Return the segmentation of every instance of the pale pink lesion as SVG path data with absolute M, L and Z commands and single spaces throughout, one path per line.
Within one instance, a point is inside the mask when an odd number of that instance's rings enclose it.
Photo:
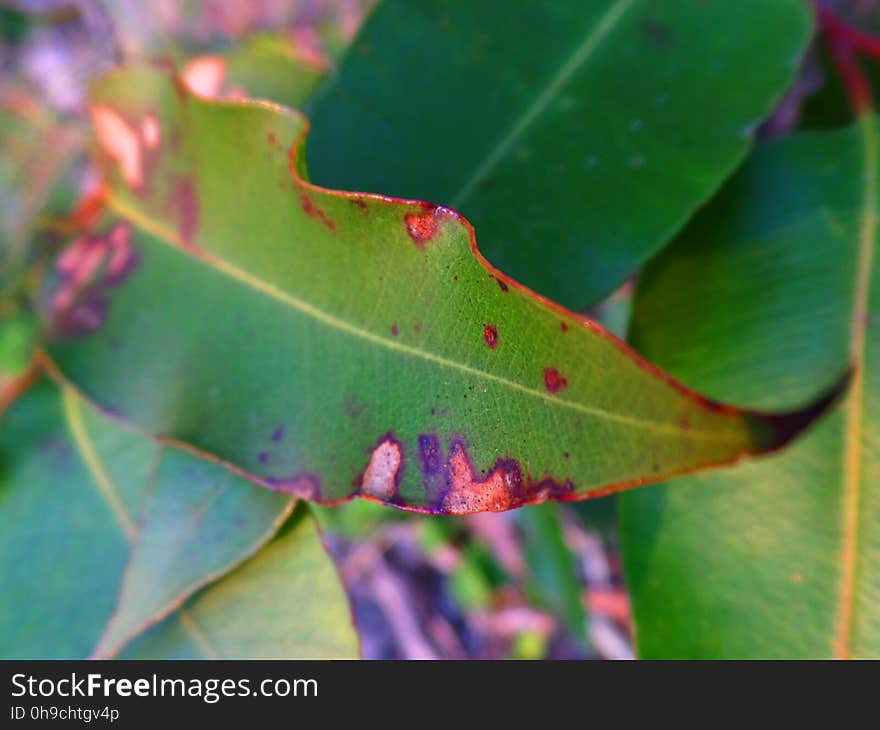
M 104 152 L 118 164 L 124 180 L 132 188 L 140 188 L 143 182 L 143 157 L 139 132 L 127 123 L 118 113 L 106 106 L 100 105 L 93 105 L 90 110 L 93 124 L 97 139 Z
M 99 239 L 95 239 L 87 234 L 80 237 L 64 250 L 56 262 L 56 270 L 70 285 L 79 285 L 88 280 L 95 271 L 104 257 L 105 248 Z
M 109 251 L 109 259 L 107 265 L 107 275 L 108 281 L 115 283 L 124 279 L 127 275 L 136 258 L 130 241 L 131 237 L 131 227 L 126 223 L 118 223 L 109 233 L 106 239 L 106 246 Z
M 212 99 L 218 97 L 222 89 L 226 76 L 226 62 L 223 58 L 216 56 L 202 56 L 189 61 L 183 71 L 182 76 L 183 80 L 192 93 L 202 97 Z
M 58 313 L 70 307 L 82 289 L 86 286 L 98 269 L 105 257 L 106 251 L 103 245 L 88 236 L 83 236 L 66 249 L 58 261 L 56 268 L 63 282 L 62 287 L 53 295 L 50 305 L 53 313 Z
M 147 114 L 143 119 L 141 123 L 141 136 L 146 147 L 150 149 L 155 149 L 159 146 L 161 139 L 161 131 L 159 123 L 156 117 L 151 114 Z
M 159 157 L 162 138 L 161 122 L 152 112 L 132 119 L 126 119 L 117 111 L 107 106 L 98 104 L 91 107 L 90 111 L 96 138 L 103 152 L 118 165 L 123 180 L 132 190 L 143 191 L 155 171 Z
M 362 494 L 387 502 L 396 496 L 403 459 L 400 445 L 390 436 L 379 443 L 373 450 L 369 464 L 363 475 L 361 486 Z
M 118 222 L 104 235 L 85 234 L 79 237 L 63 251 L 56 261 L 55 268 L 58 278 L 58 286 L 49 301 L 49 311 L 55 332 L 62 335 L 76 335 L 87 334 L 99 328 L 105 320 L 108 307 L 107 289 L 125 281 L 136 266 L 137 256 L 131 244 L 131 226 L 126 222 Z

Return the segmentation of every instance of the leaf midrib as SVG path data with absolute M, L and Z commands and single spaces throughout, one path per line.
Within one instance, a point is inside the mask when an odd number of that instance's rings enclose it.
M 498 163 L 506 156 L 517 141 L 544 111 L 572 76 L 590 57 L 635 2 L 635 0 L 617 0 L 602 16 L 592 30 L 567 58 L 533 102 L 514 121 L 507 132 L 489 152 L 456 194 L 451 199 L 450 206 L 455 209 L 459 208 Z
M 860 115 L 859 121 L 864 157 L 862 201 L 855 283 L 850 328 L 850 358 L 855 369 L 847 401 L 844 437 L 843 480 L 843 540 L 841 550 L 841 580 L 839 596 L 838 623 L 835 641 L 835 656 L 848 659 L 852 652 L 852 636 L 856 575 L 856 563 L 859 539 L 859 524 L 862 483 L 861 473 L 862 455 L 864 393 L 864 372 L 868 307 L 875 243 L 878 227 L 878 155 L 880 151 L 876 118 L 872 110 Z
M 70 386 L 62 386 L 63 413 L 76 448 L 100 494 L 107 504 L 118 523 L 128 545 L 132 547 L 137 537 L 137 530 L 123 503 L 113 482 L 109 477 L 85 425 L 79 397 Z M 178 612 L 181 624 L 194 642 L 207 658 L 220 658 L 218 654 L 198 626 L 195 620 L 184 607 L 179 607 Z
M 675 425 L 645 420 L 559 397 L 495 374 L 385 337 L 345 321 L 210 253 L 202 248 L 195 254 L 190 246 L 185 246 L 175 233 L 161 223 L 147 216 L 115 193 L 108 193 L 107 205 L 117 214 L 187 258 L 200 262 L 266 296 L 340 331 L 378 346 L 495 383 L 543 401 L 554 407 L 564 408 L 598 418 L 653 432 L 681 436 L 681 429 Z M 736 433 L 688 429 L 688 438 L 719 443 L 742 443 L 742 434 Z
M 133 521 L 128 514 L 113 482 L 109 477 L 85 425 L 79 400 L 72 388 L 62 385 L 63 411 L 71 437 L 100 495 L 108 506 L 121 530 L 126 541 L 131 544 L 137 536 L 137 530 Z

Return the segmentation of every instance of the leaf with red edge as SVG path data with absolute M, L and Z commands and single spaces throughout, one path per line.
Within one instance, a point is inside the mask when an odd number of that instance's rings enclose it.
M 44 301 L 50 354 L 57 369 L 88 396 L 141 427 L 233 464 L 262 485 L 326 504 L 357 496 L 423 512 L 458 513 L 507 509 L 551 499 L 578 500 L 778 448 L 820 414 L 837 390 L 799 412 L 771 415 L 710 402 L 660 372 L 599 326 L 532 293 L 489 265 L 477 251 L 473 228 L 457 212 L 427 203 L 321 189 L 304 178 L 303 148 L 308 126 L 304 117 L 261 102 L 210 102 L 190 94 L 179 81 L 154 68 L 130 68 L 108 76 L 94 88 L 92 114 L 111 188 L 104 221 L 60 255 Z

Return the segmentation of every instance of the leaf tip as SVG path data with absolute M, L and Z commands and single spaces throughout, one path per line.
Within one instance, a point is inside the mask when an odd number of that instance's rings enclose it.
M 837 403 L 845 394 L 853 378 L 854 369 L 851 365 L 828 389 L 804 407 L 792 411 L 776 413 L 751 413 L 751 423 L 758 433 L 757 443 L 759 453 L 776 451 L 784 447 L 806 430 Z

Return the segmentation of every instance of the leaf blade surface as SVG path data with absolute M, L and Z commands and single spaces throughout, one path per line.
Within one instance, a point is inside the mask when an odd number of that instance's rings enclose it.
M 877 143 L 876 119 L 865 117 L 856 128 L 798 136 L 764 147 L 686 235 L 649 267 L 637 297 L 633 336 L 640 348 L 672 371 L 695 381 L 718 397 L 733 397 L 763 408 L 805 392 L 849 359 L 857 368 L 849 394 L 817 428 L 782 454 L 725 472 L 689 478 L 648 495 L 626 495 L 622 509 L 625 562 L 643 656 L 816 658 L 877 655 L 880 650 L 880 618 L 877 613 L 878 453 L 878 344 L 873 324 L 880 306 L 877 288 Z M 683 331 L 693 338 L 693 348 L 685 352 L 673 342 Z M 718 359 L 736 364 L 727 370 L 718 367 Z M 709 229 L 716 234 L 707 246 Z
M 32 386 L 11 405 L 0 430 L 0 455 L 4 467 L 0 503 L 3 596 L 0 600 L 0 654 L 9 658 L 74 658 L 114 656 L 132 638 L 173 611 L 199 588 L 223 582 L 223 576 L 269 541 L 293 509 L 290 497 L 260 489 L 224 468 L 173 447 L 161 445 L 116 423 L 84 402 L 69 388 L 60 389 L 44 379 Z M 308 562 L 320 575 L 332 577 L 336 585 L 322 588 L 328 596 L 343 596 L 330 559 L 309 548 Z M 315 633 L 309 651 L 320 644 L 323 628 L 301 626 L 296 630 Z M 335 616 L 348 612 L 344 596 L 340 608 L 327 606 Z M 268 630 L 262 641 L 278 638 Z M 287 570 L 290 577 L 298 576 L 294 565 Z
M 600 327 L 536 295 L 491 267 L 477 251 L 472 227 L 455 212 L 428 204 L 319 188 L 303 179 L 301 146 L 308 126 L 302 117 L 261 103 L 217 103 L 195 98 L 158 70 L 133 69 L 112 75 L 95 90 L 96 121 L 105 152 L 117 162 L 110 170 L 117 183 L 108 197 L 111 220 L 89 243 L 75 242 L 68 257 L 79 262 L 96 246 L 107 254 L 107 268 L 80 291 L 61 270 L 48 298 L 50 352 L 63 373 L 89 396 L 157 435 L 184 442 L 235 466 L 265 485 L 327 504 L 358 495 L 417 511 L 458 513 L 505 509 L 548 499 L 578 499 L 779 447 L 815 417 L 833 394 L 803 411 L 779 417 L 711 403 L 657 370 Z M 148 118 L 166 143 L 151 147 L 136 135 Z M 109 270 L 118 247 L 117 274 Z

